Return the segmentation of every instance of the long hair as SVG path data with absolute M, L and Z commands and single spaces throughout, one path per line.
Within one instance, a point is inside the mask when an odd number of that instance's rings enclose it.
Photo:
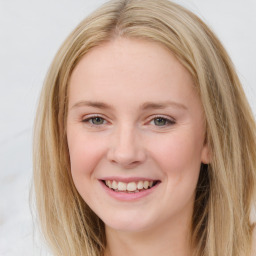
M 42 90 L 35 123 L 34 148 L 34 187 L 38 214 L 44 235 L 55 255 L 79 255 L 96 256 L 103 255 L 106 243 L 104 224 L 85 203 L 78 193 L 72 181 L 66 133 L 66 126 L 69 79 L 74 68 L 81 58 L 92 48 L 119 37 L 130 38 L 137 38 L 159 43 L 173 53 L 190 73 L 200 96 L 207 124 L 206 140 L 211 150 L 211 161 L 209 165 L 202 165 L 196 192 L 192 222 L 191 239 L 194 249 L 194 256 L 249 256 L 251 252 L 253 222 L 249 219 L 255 197 L 256 165 L 256 148 L 255 121 L 236 72 L 230 59 L 220 42 L 209 28 L 194 14 L 178 5 L 166 0 L 115 0 L 107 3 L 81 22 L 65 41 L 53 61 L 48 73 Z

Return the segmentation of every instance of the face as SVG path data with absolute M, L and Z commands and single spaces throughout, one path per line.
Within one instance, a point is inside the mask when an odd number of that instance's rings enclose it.
M 74 70 L 71 76 L 69 92 L 69 100 L 67 124 L 67 135 L 73 181 L 78 191 L 84 200 L 90 207 L 103 221 L 107 227 L 117 230 L 132 231 L 150 230 L 156 227 L 172 225 L 171 223 L 191 217 L 196 187 L 201 163 L 208 163 L 208 149 L 204 142 L 205 134 L 205 120 L 200 100 L 194 87 L 193 81 L 189 73 L 170 52 L 160 45 L 156 43 L 135 39 L 124 39 L 120 38 L 96 47 L 83 57 Z

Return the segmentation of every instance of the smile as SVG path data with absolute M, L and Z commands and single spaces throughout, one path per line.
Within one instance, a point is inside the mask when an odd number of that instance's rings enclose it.
M 105 180 L 103 181 L 106 186 L 116 192 L 136 193 L 143 191 L 148 190 L 155 186 L 158 182 L 159 181 L 146 181 L 148 180 L 143 181 L 139 181 L 135 182 L 136 181 L 126 183 L 126 182 L 117 181 L 113 180 Z

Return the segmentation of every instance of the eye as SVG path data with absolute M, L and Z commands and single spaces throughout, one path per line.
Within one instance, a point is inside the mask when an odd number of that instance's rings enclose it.
M 106 123 L 106 120 L 103 118 L 99 116 L 95 116 L 87 118 L 83 120 L 82 121 L 82 122 L 91 124 L 92 125 L 99 126 L 97 125 L 102 125 Z
M 166 125 L 167 121 L 165 118 L 157 117 L 159 118 L 156 118 L 153 120 L 154 124 L 158 126 L 162 126 Z
M 99 117 L 96 117 L 92 118 L 89 120 L 92 124 L 97 125 L 99 125 L 104 124 L 105 120 L 103 118 Z
M 163 117 L 154 117 L 156 118 L 152 119 L 151 124 L 152 124 L 156 126 L 166 126 L 175 124 L 175 121 L 171 119 Z

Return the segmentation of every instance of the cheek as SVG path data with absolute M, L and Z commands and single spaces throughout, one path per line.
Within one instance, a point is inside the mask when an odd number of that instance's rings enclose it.
M 74 132 L 70 131 L 68 134 L 68 141 L 69 151 L 71 166 L 71 170 L 74 181 L 77 179 L 78 181 L 82 176 L 87 177 L 93 174 L 93 171 L 104 153 L 104 148 L 101 140 L 95 136 L 86 136 L 82 133 L 78 131 Z
M 86 136 L 83 131 L 77 129 L 73 132 L 69 131 L 68 136 L 68 143 L 70 159 L 71 167 L 71 174 L 76 188 L 78 192 L 87 204 L 91 207 L 95 199 L 95 195 L 92 190 L 97 182 L 97 180 L 95 177 L 95 170 L 97 166 L 100 162 L 104 153 L 104 146 L 102 142 L 99 138 L 99 136 L 94 135 Z
M 154 153 L 155 151 L 155 157 L 162 170 L 164 170 L 168 176 L 172 176 L 177 181 L 186 176 L 186 177 L 191 178 L 194 174 L 198 174 L 200 168 L 201 162 L 202 140 L 199 136 L 191 136 L 191 132 L 181 132 L 179 133 L 174 133 L 169 137 L 159 143 L 155 144 Z

